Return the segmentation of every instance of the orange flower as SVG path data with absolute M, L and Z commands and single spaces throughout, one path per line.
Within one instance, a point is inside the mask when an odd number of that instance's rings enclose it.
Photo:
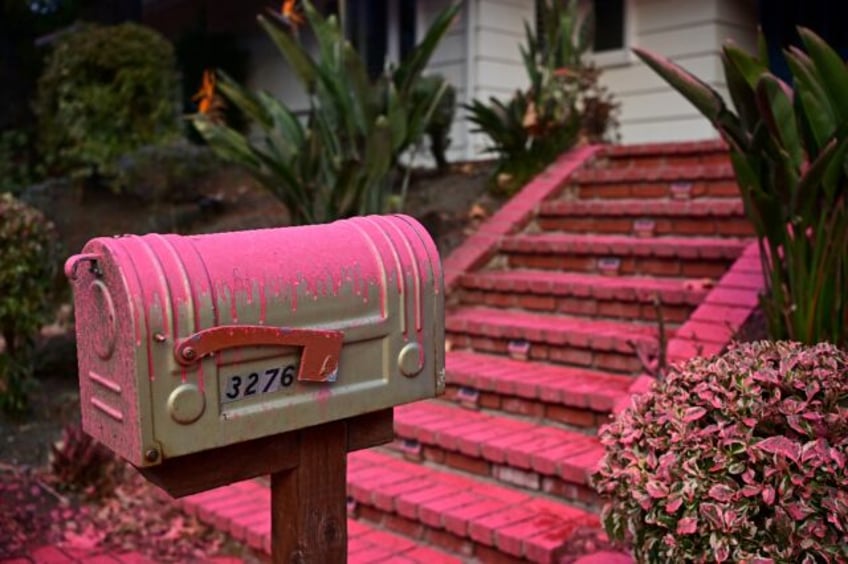
M 213 108 L 216 94 L 215 89 L 216 80 L 213 72 L 207 69 L 203 73 L 202 84 L 199 90 L 192 98 L 193 102 L 195 100 L 199 101 L 198 106 L 199 113 L 204 114 L 208 114 Z
M 301 26 L 305 23 L 305 19 L 298 6 L 298 0 L 284 0 L 282 4 L 280 12 L 284 19 L 289 22 L 292 26 L 296 28 Z

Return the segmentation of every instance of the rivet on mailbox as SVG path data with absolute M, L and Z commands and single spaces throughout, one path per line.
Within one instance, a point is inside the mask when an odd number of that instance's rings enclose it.
M 195 236 L 153 235 L 93 239 L 65 264 L 74 289 L 83 427 L 85 431 L 140 468 L 154 466 L 173 458 L 381 410 L 439 394 L 444 386 L 444 307 L 443 280 L 438 253 L 427 232 L 414 220 L 405 216 L 368 216 L 317 226 L 271 229 Z

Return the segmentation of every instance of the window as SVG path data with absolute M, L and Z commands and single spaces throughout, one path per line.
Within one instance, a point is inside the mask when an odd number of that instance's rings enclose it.
M 627 8 L 628 0 L 580 0 L 581 7 L 585 9 L 593 9 L 595 25 L 591 58 L 598 66 L 607 66 L 626 63 L 629 59 L 628 50 Z M 551 0 L 536 0 L 537 30 L 540 25 L 539 19 L 541 12 L 539 8 L 540 3 Z M 559 0 L 566 4 L 569 0 Z
M 621 50 L 625 48 L 625 13 L 624 0 L 594 0 L 595 31 L 593 51 L 598 54 L 610 51 Z
M 376 78 L 383 70 L 387 60 L 396 61 L 406 56 L 416 45 L 416 2 L 412 0 L 348 0 L 345 5 L 346 31 L 352 43 L 362 57 L 371 78 Z

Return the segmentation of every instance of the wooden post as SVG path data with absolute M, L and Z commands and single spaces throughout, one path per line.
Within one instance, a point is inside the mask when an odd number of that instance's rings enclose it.
M 299 464 L 294 468 L 271 473 L 271 541 L 272 563 L 277 564 L 328 564 L 345 563 L 347 559 L 346 484 L 346 456 L 348 449 L 348 427 L 345 421 L 337 421 L 316 426 L 299 431 Z
M 393 409 L 389 408 L 329 423 L 166 460 L 160 465 L 139 469 L 148 478 L 176 498 L 262 475 L 271 474 L 271 553 L 274 564 L 345 564 L 347 555 L 347 528 L 346 453 L 387 443 L 393 439 Z

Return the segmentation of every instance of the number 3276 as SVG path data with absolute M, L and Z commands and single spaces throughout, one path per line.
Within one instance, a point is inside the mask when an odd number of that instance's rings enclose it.
M 234 375 L 228 379 L 225 395 L 225 401 L 232 401 L 260 394 L 272 392 L 290 387 L 294 382 L 297 368 L 294 364 L 283 367 L 270 368 L 260 372 L 252 372 L 245 377 Z

